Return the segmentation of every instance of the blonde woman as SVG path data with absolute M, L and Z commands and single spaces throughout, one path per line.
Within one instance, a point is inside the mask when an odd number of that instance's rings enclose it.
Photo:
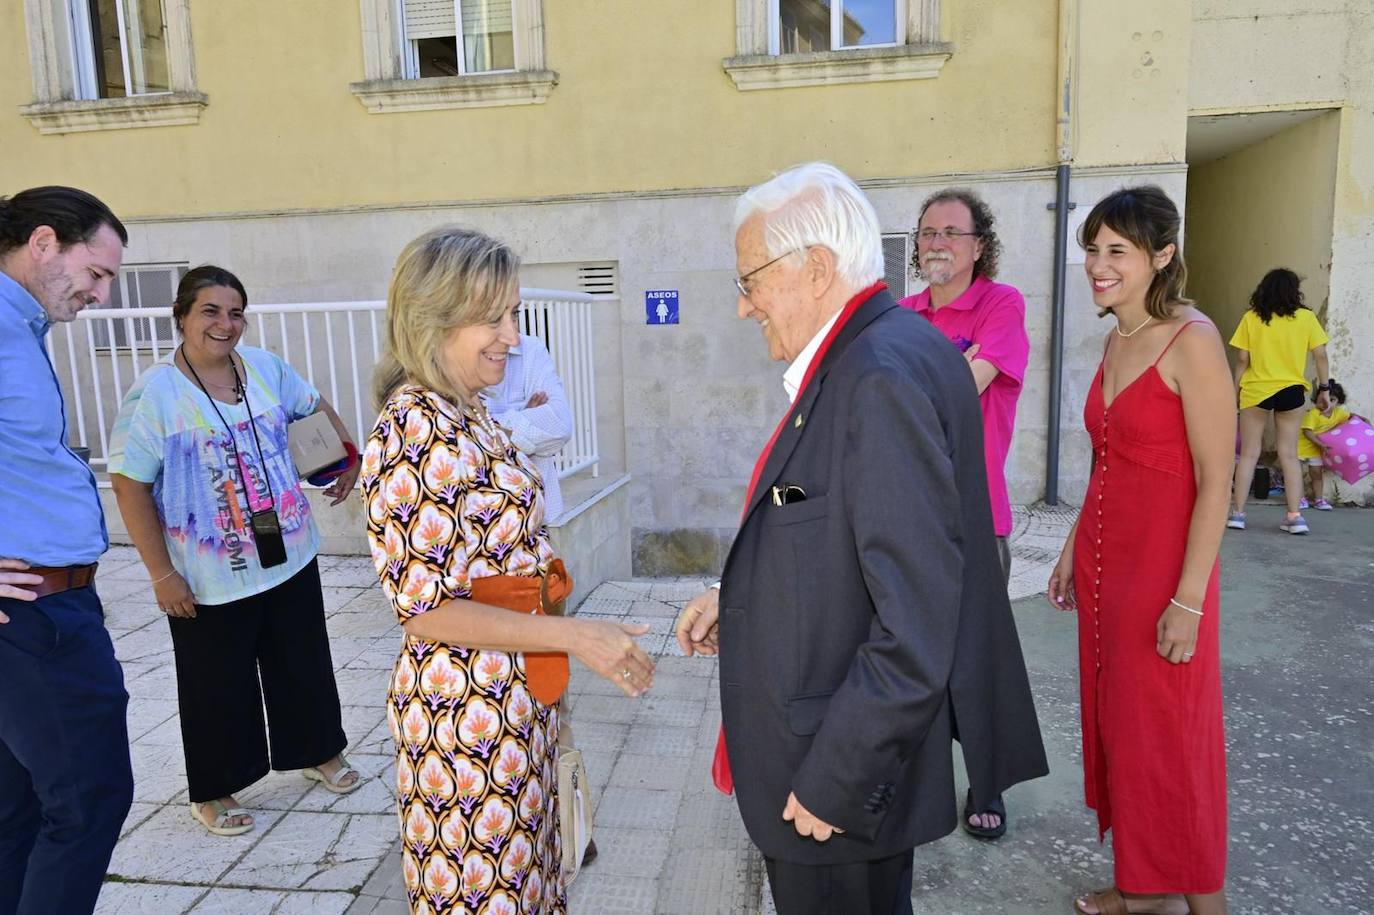
M 492 601 L 528 586 L 557 598 L 567 581 L 550 545 L 540 478 L 534 465 L 491 418 L 478 395 L 504 378 L 508 350 L 518 342 L 518 257 L 505 245 L 474 230 L 446 227 L 426 233 L 406 246 L 397 263 L 388 294 L 388 346 L 373 382 L 381 413 L 364 449 L 362 478 L 370 546 L 382 586 L 406 632 L 389 693 L 388 716 L 398 749 L 397 792 L 403 839 L 402 863 L 411 913 L 485 912 L 562 913 L 567 905 L 560 862 L 556 781 L 557 704 L 570 654 L 635 698 L 651 686 L 654 663 L 633 641 L 648 628 L 525 612 Z

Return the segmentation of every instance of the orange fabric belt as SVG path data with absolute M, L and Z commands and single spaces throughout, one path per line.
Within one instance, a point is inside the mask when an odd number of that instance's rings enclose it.
M 573 583 L 561 560 L 555 559 L 550 563 L 547 573 L 542 577 L 504 575 L 483 577 L 470 582 L 471 600 L 517 612 L 562 616 L 564 603 L 572 591 Z M 560 699 L 568 684 L 570 675 L 569 660 L 565 652 L 527 652 L 523 653 L 528 688 L 533 696 L 544 705 L 553 705 Z

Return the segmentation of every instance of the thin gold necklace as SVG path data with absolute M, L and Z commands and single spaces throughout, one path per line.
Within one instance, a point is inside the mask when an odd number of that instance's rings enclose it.
M 1129 332 L 1123 332 L 1120 328 L 1119 324 L 1115 329 L 1117 334 L 1123 338 L 1129 338 L 1138 332 L 1154 320 L 1153 316 L 1147 316 L 1146 320 Z

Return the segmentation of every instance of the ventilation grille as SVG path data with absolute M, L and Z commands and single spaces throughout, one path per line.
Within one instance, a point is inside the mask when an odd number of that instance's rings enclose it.
M 909 236 L 905 233 L 884 235 L 882 241 L 884 264 L 884 278 L 891 294 L 899 299 L 907 295 L 908 270 L 910 257 L 909 248 Z
M 618 274 L 616 262 L 602 262 L 577 265 L 577 289 L 593 295 L 614 297 L 618 295 Z

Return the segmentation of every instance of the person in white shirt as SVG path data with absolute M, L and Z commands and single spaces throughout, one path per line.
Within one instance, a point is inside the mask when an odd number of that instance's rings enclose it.
M 573 431 L 573 414 L 551 356 L 542 340 L 536 336 L 521 334 L 519 345 L 509 349 L 504 380 L 484 392 L 489 411 L 495 419 L 509 430 L 513 444 L 533 457 L 543 480 L 547 522 L 551 524 L 564 512 L 560 484 L 554 457 L 570 439 Z

